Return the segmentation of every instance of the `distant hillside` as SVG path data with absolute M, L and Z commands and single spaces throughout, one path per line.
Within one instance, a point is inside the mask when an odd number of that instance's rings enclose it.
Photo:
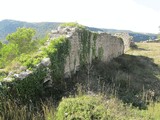
M 133 40 L 136 42 L 144 41 L 148 40 L 152 39 L 150 40 L 155 40 L 157 38 L 157 34 L 145 33 L 141 33 L 135 32 L 128 30 L 124 30 L 110 29 L 99 28 L 89 27 L 91 28 L 88 27 L 90 30 L 98 32 L 106 32 L 112 34 L 116 33 L 123 32 L 129 33 L 130 36 L 133 36 Z
M 133 32 L 130 32 L 129 35 L 132 36 L 133 36 L 133 40 L 136 42 L 144 41 L 149 40 L 153 40 L 157 39 L 157 34 L 145 33 L 147 34 Z
M 62 23 L 58 22 L 46 22 L 32 23 L 19 21 L 11 20 L 4 20 L 0 21 L 0 41 L 4 41 L 6 36 L 11 33 L 17 31 L 15 30 L 19 27 L 28 27 L 26 28 L 30 27 L 36 29 L 37 33 L 36 32 L 36 37 L 43 37 L 52 30 L 57 29 L 57 27 Z M 126 32 L 130 34 L 132 37 L 133 35 L 133 40 L 136 42 L 143 41 L 147 40 L 152 39 L 152 40 L 157 38 L 157 35 L 155 34 L 146 34 L 133 32 L 129 30 L 125 30 L 109 29 L 99 28 L 91 27 L 87 27 L 89 30 L 99 32 L 107 32 L 112 34 L 115 33 L 122 32 Z
M 12 20 L 2 20 L 4 21 L 0 21 L 0 40 L 5 40 L 5 37 L 9 34 L 13 32 L 15 32 L 18 27 L 24 27 L 28 28 L 30 27 L 36 29 L 37 33 L 36 32 L 36 37 L 43 37 L 49 32 L 53 29 L 56 29 L 59 25 L 61 23 L 55 22 L 48 22 L 32 23 L 24 22 Z

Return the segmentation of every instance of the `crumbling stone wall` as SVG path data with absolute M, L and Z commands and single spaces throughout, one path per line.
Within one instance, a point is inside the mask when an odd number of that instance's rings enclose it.
M 3 81 L 2 85 L 9 86 L 14 86 L 9 91 L 14 89 L 15 86 L 18 92 L 17 95 L 20 98 L 24 100 L 29 100 L 32 98 L 36 99 L 40 96 L 51 94 L 50 91 L 51 91 L 55 98 L 59 98 L 59 93 L 63 92 L 66 86 L 66 85 L 60 83 L 65 83 L 64 79 L 69 77 L 77 71 L 78 71 L 81 66 L 88 64 L 90 65 L 94 59 L 98 59 L 105 62 L 109 62 L 112 59 L 124 53 L 125 47 L 129 46 L 129 42 L 124 43 L 124 39 L 105 33 L 95 33 L 87 30 L 83 28 L 67 27 L 64 28 L 59 26 L 58 30 L 51 32 L 50 37 L 51 38 L 46 41 L 45 45 L 40 48 L 38 52 L 41 53 L 45 52 L 49 49 L 49 53 L 47 57 L 40 60 L 42 61 L 36 65 L 32 71 L 27 69 L 17 74 L 11 72 Z
M 124 52 L 128 51 L 130 47 L 130 46 L 133 41 L 132 39 L 134 38 L 127 33 L 122 32 L 124 33 L 116 33 L 113 35 L 121 38 L 122 38 L 122 39 L 124 43 Z
M 74 27 L 59 27 L 57 30 L 51 31 L 50 35 L 50 39 L 45 43 L 45 47 L 49 46 L 52 40 L 57 40 L 54 38 L 60 38 L 58 37 L 62 36 L 66 37 L 70 44 L 69 55 L 65 58 L 66 60 L 64 64 L 64 77 L 66 77 L 70 76 L 79 70 L 80 66 L 84 64 L 91 64 L 94 59 L 98 59 L 104 62 L 108 62 L 112 59 L 121 55 L 126 51 L 129 49 L 131 42 L 131 37 L 126 33 L 124 33 L 113 35 L 106 33 L 96 33 L 85 29 Z M 23 79 L 33 73 L 31 72 L 33 71 L 22 71 L 21 73 L 12 75 L 13 76 L 8 75 L 5 79 L 10 81 L 12 77 L 20 79 Z M 50 58 L 45 58 L 37 65 L 37 69 L 39 68 L 38 66 L 42 66 L 41 65 L 45 67 L 50 66 L 52 62 Z
M 63 35 L 67 37 L 67 41 L 68 39 L 70 42 L 70 47 L 71 45 L 69 56 L 67 56 L 64 71 L 66 76 L 70 75 L 78 70 L 81 64 L 82 64 L 85 62 L 87 64 L 91 64 L 93 59 L 99 59 L 105 62 L 109 62 L 112 59 L 119 56 L 119 55 L 123 54 L 125 49 L 129 49 L 124 47 L 128 47 L 130 42 L 127 42 L 127 39 L 129 38 L 125 38 L 125 40 L 116 36 L 112 36 L 111 34 L 105 33 L 96 33 L 83 29 L 81 29 L 69 27 L 62 28 L 64 27 L 59 27 L 57 31 L 52 31 L 52 33 L 50 35 L 51 39 L 54 39 L 54 37 L 59 37 L 57 36 Z M 125 46 L 124 44 L 125 42 Z

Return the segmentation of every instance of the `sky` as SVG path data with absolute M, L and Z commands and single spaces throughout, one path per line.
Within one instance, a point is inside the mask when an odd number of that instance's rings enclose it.
M 78 22 L 79 24 L 86 25 L 92 27 L 107 28 L 118 29 L 131 30 L 136 32 L 151 33 L 157 33 L 159 32 L 160 20 L 160 0 L 1 0 L 0 3 L 0 20 L 6 19 L 10 19 L 23 21 L 30 22 Z

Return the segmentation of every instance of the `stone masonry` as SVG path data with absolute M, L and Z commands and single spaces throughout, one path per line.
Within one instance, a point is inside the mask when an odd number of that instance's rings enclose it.
M 99 56 L 99 49 L 101 49 L 103 53 L 102 52 L 101 60 L 105 62 L 109 62 L 110 60 L 123 54 L 128 48 L 130 43 L 130 38 L 129 36 L 125 37 L 113 36 L 111 34 L 105 33 L 97 33 L 96 40 L 94 40 L 94 34 L 96 33 L 91 32 L 90 31 L 91 35 L 90 39 L 86 39 L 86 40 L 90 40 L 91 45 L 90 46 L 90 52 L 88 56 L 87 57 L 87 63 L 91 63 L 93 59 L 94 59 Z M 64 67 L 65 74 L 70 76 L 72 71 L 72 73 L 78 71 L 80 64 L 80 55 L 82 44 L 81 38 L 79 34 L 82 31 L 77 28 L 68 27 L 62 28 L 64 27 L 59 27 L 57 31 L 53 31 L 50 35 L 50 38 L 53 39 L 58 36 L 63 35 L 65 35 L 68 39 L 70 41 L 71 47 L 69 55 L 66 59 L 65 68 Z M 95 48 L 95 55 L 93 55 L 93 51 L 92 47 L 94 46 Z M 95 47 L 94 45 L 94 41 L 96 41 Z M 129 41 L 127 41 L 128 39 Z

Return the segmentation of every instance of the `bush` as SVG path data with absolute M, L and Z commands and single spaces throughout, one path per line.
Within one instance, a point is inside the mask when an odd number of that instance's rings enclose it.
M 75 22 L 67 22 L 69 23 L 64 23 L 59 26 L 64 27 L 74 27 L 83 28 L 81 29 L 86 28 L 84 26 L 79 24 Z
M 67 98 L 62 100 L 62 101 L 59 105 L 58 110 L 56 116 L 56 120 L 106 120 L 109 116 L 107 117 L 106 109 L 103 101 L 101 97 L 97 96 L 80 96 L 82 97 L 71 98 Z
M 28 68 L 30 68 L 30 69 L 34 67 L 36 64 L 40 63 L 41 59 L 42 59 L 44 54 L 43 53 L 41 54 L 37 54 L 33 53 L 32 55 L 30 54 L 20 54 L 22 55 L 18 58 L 20 63 Z
M 14 85 L 11 90 L 10 94 L 14 97 L 18 99 L 19 97 L 20 101 L 21 101 L 25 103 L 30 101 L 31 100 L 33 102 L 37 101 L 41 98 L 43 97 L 43 91 L 44 93 L 43 85 L 43 81 L 46 75 L 46 69 L 44 68 L 38 68 L 40 69 L 36 70 L 30 75 L 21 81 L 22 80 L 17 80 L 13 83 Z M 11 93 L 12 92 L 14 93 Z

